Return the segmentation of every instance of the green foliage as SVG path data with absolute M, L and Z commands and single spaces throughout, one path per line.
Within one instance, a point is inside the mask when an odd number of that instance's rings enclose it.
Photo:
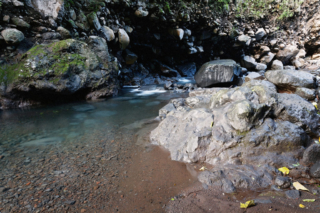
M 0 0 L 0 11 L 2 7 L 2 0 Z
M 170 5 L 169 2 L 165 2 L 165 4 L 164 8 L 167 12 L 171 13 Z

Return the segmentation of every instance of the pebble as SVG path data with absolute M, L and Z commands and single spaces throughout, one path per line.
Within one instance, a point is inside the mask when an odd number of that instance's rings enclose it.
M 294 199 L 298 199 L 300 196 L 300 191 L 296 190 L 290 190 L 285 192 L 287 198 Z

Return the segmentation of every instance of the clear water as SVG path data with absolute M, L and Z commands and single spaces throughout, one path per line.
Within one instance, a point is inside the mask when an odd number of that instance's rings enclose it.
M 15 146 L 24 146 L 45 145 L 59 143 L 66 143 L 85 135 L 99 130 L 103 131 L 111 126 L 124 126 L 146 118 L 156 117 L 159 109 L 167 103 L 170 99 L 179 95 L 170 93 L 163 90 L 159 90 L 154 86 L 142 89 L 134 88 L 125 88 L 118 97 L 112 98 L 105 101 L 86 103 L 87 102 L 67 104 L 56 106 L 37 108 L 0 111 L 0 145 L 5 145 L 10 147 Z

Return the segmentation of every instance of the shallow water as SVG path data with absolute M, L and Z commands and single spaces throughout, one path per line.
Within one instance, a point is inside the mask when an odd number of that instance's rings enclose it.
M 159 148 L 150 145 L 148 139 L 149 132 L 157 126 L 157 122 L 153 120 L 158 114 L 159 109 L 171 99 L 180 97 L 186 94 L 175 94 L 160 90 L 155 87 L 149 87 L 142 90 L 135 88 L 125 88 L 120 96 L 99 102 L 85 102 L 46 107 L 4 111 L 0 111 L 0 212 L 17 212 L 22 211 L 36 212 L 44 209 L 58 212 L 67 210 L 71 212 L 92 212 L 93 208 L 99 212 L 163 212 L 167 202 L 183 188 L 196 181 L 196 178 L 189 173 L 185 164 L 171 161 L 169 153 Z

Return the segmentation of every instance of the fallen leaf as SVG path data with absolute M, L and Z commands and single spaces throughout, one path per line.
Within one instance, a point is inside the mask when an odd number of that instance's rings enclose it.
M 286 167 L 282 167 L 278 169 L 280 171 L 285 175 L 289 174 L 290 170 Z
M 293 184 L 294 188 L 298 190 L 309 191 L 309 190 L 298 182 L 294 182 Z
M 171 198 L 172 201 L 174 201 L 174 198 Z
M 208 169 L 204 166 L 200 168 L 199 171 L 203 171 Z
M 302 204 L 299 204 L 300 209 L 301 208 L 305 208 L 306 207 Z
M 298 163 L 296 164 L 291 164 L 295 167 L 297 167 L 301 165 Z
M 318 110 L 318 106 L 316 102 L 312 102 L 312 103 L 317 110 Z
M 250 200 L 245 203 L 240 203 L 240 208 L 247 208 L 251 206 L 254 206 L 255 205 L 254 200 Z
M 315 199 L 303 199 L 304 202 L 315 202 Z
M 27 186 L 31 184 L 31 182 L 29 182 L 25 185 Z
M 215 122 L 212 122 L 210 127 L 212 128 L 214 123 Z M 319 139 L 320 141 L 320 138 Z

